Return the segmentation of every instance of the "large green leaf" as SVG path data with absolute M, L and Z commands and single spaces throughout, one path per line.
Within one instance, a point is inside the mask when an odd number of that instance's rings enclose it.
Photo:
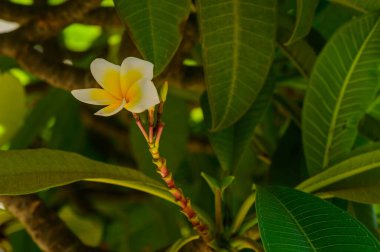
M 78 181 L 85 180 L 108 183 L 122 186 L 143 191 L 170 201 L 174 202 L 173 198 L 162 184 L 148 177 L 136 170 L 103 163 L 88 159 L 77 154 L 63 151 L 44 149 L 35 149 L 33 150 L 13 150 L 0 152 L 0 194 L 8 195 L 25 194 L 31 193 L 54 187 L 63 185 Z
M 249 109 L 256 98 L 265 81 L 273 56 L 275 40 L 275 0 L 269 0 L 265 1 L 259 0 L 198 0 L 198 14 L 202 37 L 203 59 L 205 70 L 208 93 L 212 117 L 212 130 L 220 130 L 231 125 L 241 118 Z
M 369 170 L 368 172 L 362 173 L 355 176 L 350 177 L 346 179 L 335 183 L 320 190 L 321 196 L 332 197 L 336 197 L 356 202 L 368 204 L 380 204 L 380 193 L 379 189 L 380 187 L 380 164 L 378 164 L 376 169 Z
M 308 179 L 297 186 L 298 189 L 307 192 L 322 192 L 329 195 L 364 203 L 380 203 L 380 195 L 379 191 L 380 181 L 380 145 L 374 145 L 376 149 L 361 153 L 361 150 L 353 153 L 352 156 Z
M 363 12 L 380 10 L 380 1 L 378 0 L 335 0 L 331 0 L 331 1 L 342 5 L 353 9 L 357 11 Z
M 353 20 L 335 33 L 320 55 L 313 70 L 308 91 L 305 99 L 303 113 L 303 133 L 304 147 L 309 173 L 312 175 L 327 167 L 333 162 L 349 152 L 356 138 L 359 120 L 374 97 L 379 87 L 378 66 L 380 62 L 380 20 L 378 14 L 371 14 Z
M 209 137 L 210 141 L 220 163 L 223 169 L 231 172 L 239 163 L 243 155 L 253 138 L 256 126 L 259 122 L 266 110 L 271 100 L 271 98 L 274 88 L 274 81 L 268 81 L 264 87 L 263 87 L 258 96 L 245 115 L 237 122 L 233 125 L 227 128 L 217 132 L 210 132 Z M 209 107 L 207 97 L 203 95 L 202 100 L 202 105 L 206 119 L 209 117 Z
M 297 0 L 297 13 L 295 26 L 290 38 L 289 39 L 286 43 L 287 46 L 293 43 L 302 38 L 308 34 L 312 26 L 315 11 L 319 1 L 317 0 Z
M 114 0 L 117 9 L 123 21 L 125 21 L 130 31 L 131 36 L 139 50 L 146 60 L 151 61 L 155 66 L 154 71 L 155 75 L 161 73 L 170 61 L 178 47 L 182 39 L 182 30 L 190 12 L 191 0 L 141 0 L 137 1 L 133 0 Z
M 356 220 L 346 212 L 329 203 L 322 200 L 312 195 L 301 192 L 293 189 L 282 187 L 257 187 L 257 201 L 256 205 L 259 227 L 264 247 L 267 252 L 313 251 L 324 252 L 358 251 L 374 252 L 380 250 L 380 245 L 373 235 Z

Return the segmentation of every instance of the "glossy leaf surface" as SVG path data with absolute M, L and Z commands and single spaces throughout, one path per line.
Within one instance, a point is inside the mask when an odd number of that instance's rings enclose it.
M 212 130 L 220 130 L 231 125 L 241 118 L 249 109 L 256 98 L 266 79 L 272 59 L 275 41 L 275 0 L 264 1 L 260 0 L 239 0 L 235 1 L 229 0 L 198 0 L 198 14 L 201 31 L 204 67 L 212 118 Z
M 379 243 L 368 230 L 346 212 L 329 203 L 309 194 L 304 193 L 293 189 L 282 187 L 257 187 L 257 201 L 256 206 L 260 232 L 264 247 L 266 252 L 315 251 L 321 252 L 362 251 L 379 251 L 380 247 Z
M 303 113 L 303 137 L 305 154 L 309 172 L 312 175 L 325 168 L 350 151 L 357 135 L 357 126 L 361 117 L 374 97 L 379 87 L 378 78 L 378 66 L 380 62 L 380 20 L 377 14 L 371 14 L 353 20 L 336 32 L 319 56 L 311 76 L 310 85 L 305 99 Z

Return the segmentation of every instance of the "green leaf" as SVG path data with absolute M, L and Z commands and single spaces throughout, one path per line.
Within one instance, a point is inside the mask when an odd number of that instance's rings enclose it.
M 370 231 L 371 231 L 373 235 L 377 238 L 379 238 L 377 219 L 377 217 L 373 206 L 369 204 L 364 204 L 353 202 L 349 202 L 349 204 L 348 211 L 359 221 Z
M 257 200 L 256 207 L 260 232 L 264 247 L 266 252 L 303 251 L 333 252 L 350 251 L 359 251 L 374 252 L 380 250 L 380 244 L 371 233 L 367 230 L 356 220 L 346 212 L 329 203 L 314 196 L 293 189 L 282 187 L 257 187 Z
M 329 41 L 320 55 L 316 63 L 311 77 L 310 84 L 304 103 L 303 116 L 303 131 L 304 149 L 310 176 L 327 167 L 333 162 L 349 152 L 356 138 L 357 132 L 357 126 L 361 117 L 373 99 L 379 87 L 378 77 L 380 60 L 380 45 L 379 41 L 380 31 L 380 20 L 377 14 L 370 14 L 353 20 L 339 30 Z
M 154 70 L 155 75 L 161 73 L 171 60 L 182 39 L 182 30 L 190 12 L 191 0 L 161 0 L 157 1 L 145 0 L 138 1 L 130 0 L 114 0 L 117 9 L 122 20 L 126 22 L 132 37 L 137 47 L 145 59 L 153 63 L 155 67 Z
M 220 186 L 218 181 L 214 178 L 210 176 L 203 172 L 202 171 L 201 175 L 206 181 L 213 193 L 215 194 L 217 190 L 220 190 Z
M 178 252 L 183 247 L 187 244 L 195 240 L 199 239 L 199 235 L 195 235 L 195 236 L 184 237 L 176 241 L 168 250 L 168 252 Z
M 378 189 L 380 185 L 380 145 L 372 146 L 377 149 L 362 153 L 361 149 L 353 152 L 352 156 L 333 166 L 306 180 L 297 186 L 297 189 L 307 192 L 322 192 L 326 195 L 334 196 L 362 203 L 380 203 L 380 194 Z M 364 150 L 368 148 L 365 146 Z
M 209 132 L 209 138 L 213 148 L 221 165 L 223 170 L 232 172 L 238 165 L 242 157 L 252 140 L 257 125 L 270 104 L 271 98 L 274 88 L 274 81 L 268 81 L 260 92 L 257 98 L 243 117 L 235 124 L 223 130 L 216 132 Z M 201 101 L 206 121 L 210 118 L 210 112 L 207 97 L 203 96 Z
M 0 74 L 0 146 L 7 143 L 16 134 L 18 130 L 23 124 L 24 118 L 26 111 L 26 100 L 24 88 L 21 84 L 16 78 L 9 74 Z
M 223 196 L 223 192 L 231 185 L 235 178 L 234 176 L 228 176 L 224 178 L 223 178 L 220 184 L 220 188 Z
M 341 181 L 335 183 L 320 190 L 319 195 L 329 197 L 337 197 L 343 199 L 349 200 L 355 202 L 367 204 L 380 204 L 380 194 L 379 190 L 380 184 L 380 169 L 378 169 L 380 165 L 378 164 L 376 169 L 370 170 L 367 172 L 356 175 Z
M 314 14 L 319 2 L 318 0 L 297 0 L 297 13 L 295 26 L 290 38 L 289 39 L 284 45 L 288 46 L 300 39 L 306 36 L 309 32 L 312 26 L 313 22 Z
M 280 16 L 279 27 L 277 34 L 277 44 L 281 49 L 283 53 L 287 56 L 294 65 L 305 78 L 310 78 L 311 72 L 317 57 L 316 53 L 313 47 L 309 44 L 307 40 L 301 38 L 294 42 L 290 45 L 284 45 L 291 34 L 290 25 L 290 20 L 285 16 Z
M 85 180 L 107 183 L 126 187 L 146 192 L 174 203 L 173 198 L 162 184 L 148 177 L 136 170 L 98 162 L 73 153 L 55 150 L 43 149 L 35 149 L 33 150 L 15 150 L 0 152 L 0 194 L 9 195 L 26 194 L 36 192 L 53 187 L 61 186 L 78 181 Z
M 216 194 L 218 190 L 221 194 L 221 195 L 223 199 L 223 193 L 231 184 L 234 180 L 236 178 L 232 176 L 228 176 L 224 178 L 220 182 L 216 179 L 211 176 L 206 174 L 207 173 L 202 172 L 201 174 L 203 178 L 204 178 L 209 186 L 215 195 Z
M 240 207 L 236 215 L 231 227 L 231 234 L 235 234 L 241 226 L 247 215 L 253 204 L 255 203 L 256 199 L 256 187 L 254 184 L 252 188 L 253 191 L 244 201 Z
M 376 0 L 364 0 L 366 1 L 360 0 L 331 0 L 331 1 L 353 9 L 357 11 L 362 12 L 373 11 L 380 10 L 380 1 Z
M 102 33 L 102 28 L 99 26 L 90 25 L 76 24 L 71 24 L 65 28 L 62 32 L 63 40 L 65 46 L 70 50 L 76 52 L 84 52 L 90 49 L 91 46 L 94 42 Z
M 212 117 L 212 130 L 221 130 L 236 122 L 248 111 L 265 82 L 271 63 L 274 51 L 275 39 L 275 5 L 276 1 L 272 0 L 263 1 L 259 0 L 198 0 L 198 15 L 202 38 L 203 56 L 208 94 Z
M 92 217 L 79 215 L 79 214 L 75 212 L 73 208 L 69 206 L 60 209 L 59 216 L 66 224 L 78 237 L 84 244 L 95 247 L 99 245 L 102 240 L 103 231 L 103 227 L 100 219 Z

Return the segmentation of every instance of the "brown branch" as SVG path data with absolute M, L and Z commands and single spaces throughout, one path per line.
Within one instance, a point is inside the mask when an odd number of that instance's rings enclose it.
M 59 32 L 66 26 L 74 22 L 82 19 L 87 13 L 96 8 L 100 4 L 101 0 L 91 0 L 83 1 L 71 0 L 59 5 L 50 7 L 46 10 L 42 12 L 36 13 L 30 15 L 33 22 L 30 22 L 20 28 L 14 32 L 21 37 L 29 41 L 38 41 L 45 40 L 54 36 Z
M 101 251 L 100 249 L 88 247 L 81 242 L 67 227 L 62 220 L 58 217 L 56 213 L 47 208 L 41 200 L 36 195 L 32 194 L 31 195 L 9 196 L 0 196 L 0 200 L 8 210 L 10 212 L 24 225 L 27 231 L 35 242 L 43 251 L 50 252 L 97 252 Z
M 41 53 L 36 50 L 28 43 L 18 40 L 16 34 L 6 34 L 0 35 L 0 54 L 2 54 L 16 59 L 21 67 L 27 71 L 28 71 L 40 79 L 47 82 L 53 86 L 70 91 L 74 89 L 94 87 L 98 87 L 98 85 L 92 77 L 89 71 L 55 61 L 48 55 Z
M 84 16 L 79 22 L 84 24 L 105 26 L 110 27 L 121 27 L 122 23 L 116 12 L 115 8 L 109 7 L 101 7 L 103 8 L 98 8 L 91 11 Z
M 30 72 L 36 76 L 40 79 L 45 81 L 49 83 L 53 86 L 64 89 L 68 91 L 75 89 L 82 88 L 97 87 L 98 85 L 95 81 L 91 75 L 89 71 L 61 63 L 54 62 L 32 48 L 28 47 L 17 54 L 16 58 L 21 67 L 26 70 Z
M 120 23 L 120 21 L 112 8 L 101 8 L 95 9 L 83 16 L 87 11 L 94 7 L 99 0 L 83 1 L 90 4 L 84 4 L 83 9 L 77 3 L 78 1 L 73 0 L 66 3 L 65 8 L 62 8 L 62 15 L 58 11 L 57 6 L 49 7 L 54 9 L 48 11 L 45 15 L 37 19 L 14 32 L 0 35 L 0 54 L 15 58 L 23 68 L 42 80 L 46 81 L 53 86 L 67 90 L 98 86 L 88 71 L 61 63 L 59 58 L 57 59 L 50 57 L 51 54 L 41 53 L 33 49 L 32 45 L 21 36 L 24 34 L 34 34 L 28 39 L 47 39 L 59 31 L 63 26 L 76 19 L 82 18 L 84 21 L 93 24 L 107 22 L 107 16 L 110 15 L 109 23 L 116 25 Z M 185 37 L 176 55 L 166 71 L 154 80 L 159 84 L 163 79 L 168 79 L 171 84 L 177 85 L 190 90 L 204 90 L 203 73 L 201 68 L 190 68 L 188 73 L 186 67 L 182 67 L 182 62 L 196 42 L 198 38 L 198 33 L 195 20 L 191 17 L 186 26 L 185 33 Z M 130 47 L 120 53 L 122 56 L 136 56 L 139 54 L 133 43 L 126 32 L 123 37 L 123 42 Z M 46 23 L 50 28 L 46 31 L 39 30 L 40 25 Z M 82 10 L 74 12 L 70 12 L 70 17 L 66 16 L 68 11 L 75 7 Z M 63 17 L 62 20 L 49 23 L 50 19 L 59 20 L 59 17 Z M 32 32 L 37 29 L 37 34 Z M 195 78 L 189 78 L 189 76 L 195 76 Z M 63 4 L 58 7 L 64 7 Z
M 0 0 L 0 18 L 6 20 L 16 22 L 22 25 L 28 22 L 32 19 L 36 17 L 39 12 L 35 6 L 30 6 L 18 4 L 3 0 Z
M 49 6 L 45 6 L 42 8 L 35 5 L 26 5 L 16 4 L 8 1 L 0 0 L 0 19 L 16 22 L 21 25 L 24 25 L 32 21 L 45 13 L 49 12 L 53 9 L 56 13 L 56 7 Z M 110 27 L 120 27 L 122 24 L 116 12 L 115 8 L 111 7 L 101 7 L 92 10 L 79 18 L 79 19 L 74 21 L 86 24 L 93 25 L 98 25 Z

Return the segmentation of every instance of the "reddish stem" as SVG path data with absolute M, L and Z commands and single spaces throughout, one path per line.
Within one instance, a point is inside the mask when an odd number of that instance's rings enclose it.
M 191 202 L 189 198 L 185 197 L 181 189 L 177 187 L 173 178 L 172 173 L 168 169 L 166 165 L 166 159 L 161 157 L 157 149 L 153 147 L 154 148 L 150 148 L 151 153 L 153 158 L 153 162 L 157 167 L 157 171 L 169 189 L 169 191 L 173 196 L 175 200 L 181 209 L 181 211 L 187 218 L 193 227 L 197 232 L 203 239 L 204 241 L 208 242 L 212 241 L 209 230 L 207 225 L 199 219 L 197 214 L 191 205 Z
M 138 114 L 134 113 L 133 114 L 134 119 L 135 117 L 136 124 L 140 130 L 147 142 L 148 140 L 149 142 L 149 138 L 147 133 L 143 125 L 142 124 L 142 123 Z

